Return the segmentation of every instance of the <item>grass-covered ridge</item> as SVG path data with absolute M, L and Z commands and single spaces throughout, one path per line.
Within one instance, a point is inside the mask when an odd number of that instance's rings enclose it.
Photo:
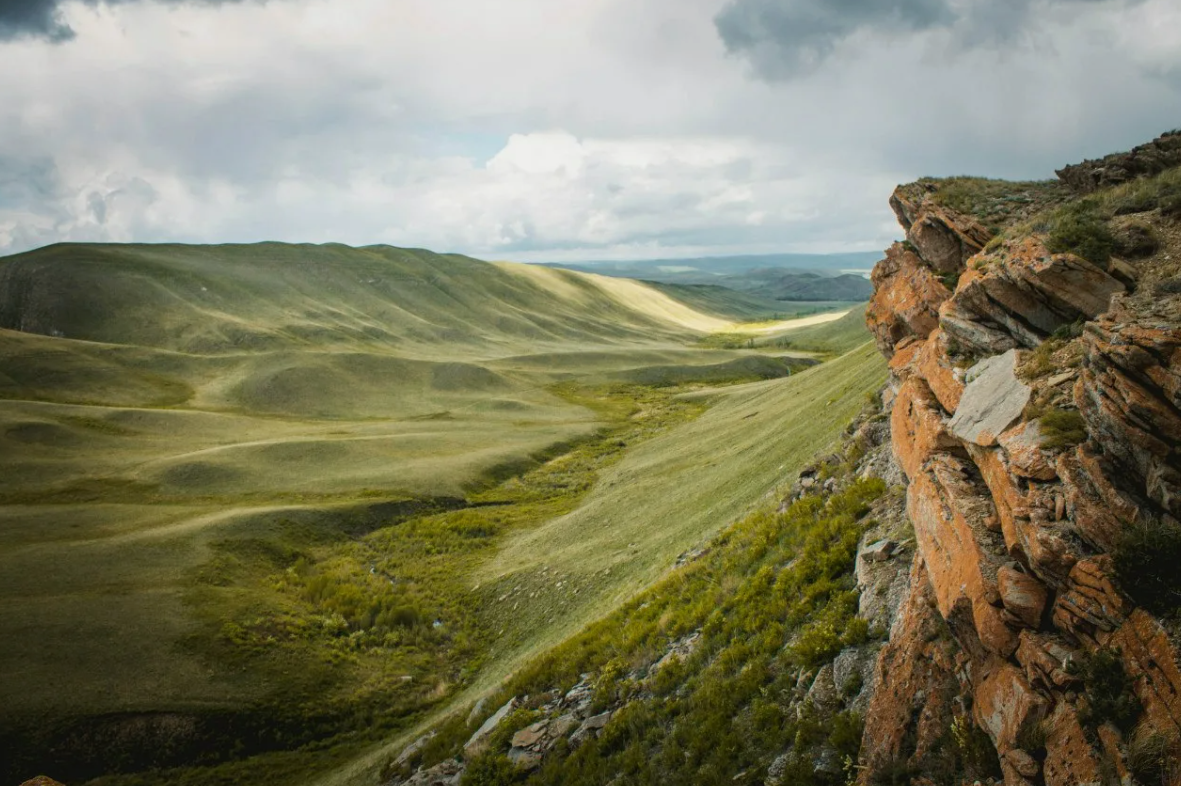
M 160 762 L 214 763 L 273 749 L 244 767 L 276 783 L 333 763 L 464 691 L 485 690 L 539 648 L 550 647 L 653 581 L 685 549 L 746 510 L 774 483 L 774 469 L 812 454 L 845 424 L 847 404 L 882 368 L 873 353 L 808 371 L 767 351 L 696 348 L 695 338 L 729 322 L 643 285 L 404 250 L 262 244 L 254 247 L 62 246 L 0 260 L 0 321 L 17 329 L 0 329 L 0 628 L 8 634 L 0 658 L 0 729 L 26 757 L 0 776 L 22 781 L 29 758 L 58 739 L 54 763 L 65 777 L 140 767 L 139 750 L 158 749 Z M 561 595 L 550 579 L 556 569 L 568 570 L 578 595 Z M 794 376 L 739 388 L 702 389 L 790 371 Z M 182 775 L 189 783 L 216 783 L 220 771 L 197 768 Z M 796 427 L 799 444 L 767 440 L 768 432 Z M 498 601 L 520 583 L 533 597 Z M 709 505 L 679 493 L 686 486 L 711 496 Z
M 848 710 L 826 718 L 800 699 L 799 680 L 832 660 L 843 648 L 863 644 L 872 633 L 858 616 L 853 562 L 860 535 L 873 522 L 865 518 L 871 502 L 887 491 L 880 479 L 853 480 L 848 462 L 833 476 L 843 487 L 836 494 L 808 496 L 779 512 L 773 499 L 734 524 L 712 541 L 703 554 L 609 616 L 525 667 L 485 703 L 485 710 L 470 721 L 459 714 L 444 724 L 421 752 L 402 765 L 388 764 L 387 773 L 405 776 L 417 765 L 429 766 L 455 754 L 483 718 L 512 697 L 531 697 L 499 727 L 486 754 L 469 762 L 464 784 L 598 784 L 620 781 L 637 784 L 762 782 L 772 762 L 787 748 L 777 767 L 781 783 L 843 784 L 852 773 L 860 744 L 861 718 Z M 573 749 L 560 741 L 532 775 L 517 770 L 504 758 L 511 733 L 543 717 L 537 708 L 586 679 L 590 673 L 595 695 L 590 712 L 614 710 L 601 735 Z M 818 773 L 813 753 L 818 744 L 836 753 L 835 772 Z M 670 648 L 695 636 L 687 657 L 657 664 Z M 837 689 L 853 696 L 861 686 L 852 682 Z

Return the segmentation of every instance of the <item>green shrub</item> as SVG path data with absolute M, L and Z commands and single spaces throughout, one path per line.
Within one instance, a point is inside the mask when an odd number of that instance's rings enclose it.
M 1088 435 L 1085 422 L 1081 414 L 1076 410 L 1054 409 L 1042 415 L 1038 420 L 1040 429 L 1043 436 L 1042 446 L 1049 449 L 1060 449 L 1073 447 L 1087 440 Z
M 960 715 L 953 719 L 950 731 L 951 740 L 955 755 L 957 771 L 971 779 L 982 779 L 1001 775 L 998 753 L 990 737 L 967 716 Z
M 1181 220 L 1181 192 L 1172 193 L 1164 197 L 1160 200 L 1160 206 L 1161 214 L 1166 217 L 1172 219 Z
M 1116 581 L 1123 590 L 1139 605 L 1158 615 L 1176 614 L 1181 602 L 1181 571 L 1177 570 L 1181 562 L 1181 527 L 1149 519 L 1130 525 L 1124 532 L 1112 553 Z
M 1056 335 L 1044 341 L 1034 350 L 1025 357 L 1020 370 L 1021 377 L 1028 381 L 1041 378 L 1050 374 L 1057 370 L 1054 361 L 1053 355 L 1064 345 L 1064 341 Z
M 1105 265 L 1110 259 L 1115 248 L 1115 239 L 1105 219 L 1091 199 L 1069 205 L 1051 218 L 1047 246 L 1053 253 L 1072 253 L 1096 264 Z
M 470 763 L 464 773 L 460 782 L 461 786 L 509 786 L 517 782 L 518 772 L 512 763 L 503 755 L 496 753 L 488 753 L 478 757 Z
M 1141 715 L 1142 707 L 1133 690 L 1118 649 L 1103 649 L 1097 651 L 1083 661 L 1080 669 L 1087 701 L 1084 711 L 1079 716 L 1084 725 L 1093 730 L 1109 721 L 1122 731 L 1130 731 Z
M 833 717 L 830 726 L 831 730 L 828 737 L 828 743 L 842 759 L 848 757 L 855 760 L 860 752 L 861 742 L 864 725 L 863 719 L 859 713 L 850 711 L 839 713 Z

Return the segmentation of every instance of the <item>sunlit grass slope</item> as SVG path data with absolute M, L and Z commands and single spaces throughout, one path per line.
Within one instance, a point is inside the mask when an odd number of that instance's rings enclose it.
M 473 597 L 486 610 L 499 634 L 489 664 L 452 706 L 460 706 L 492 688 L 530 658 L 551 647 L 613 609 L 664 573 L 680 553 L 698 545 L 752 508 L 816 454 L 828 448 L 885 378 L 885 363 L 869 343 L 845 356 L 790 378 L 696 393 L 692 397 L 713 402 L 703 416 L 630 449 L 621 461 L 606 470 L 579 508 L 538 527 L 515 533 L 475 575 Z M 339 770 L 307 780 L 316 786 L 357 786 L 374 783 L 379 767 L 409 741 L 412 731 L 373 749 Z

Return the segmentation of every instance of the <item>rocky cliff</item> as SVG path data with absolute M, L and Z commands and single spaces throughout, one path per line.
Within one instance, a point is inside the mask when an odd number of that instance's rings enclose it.
M 996 181 L 925 181 L 898 189 L 890 200 L 907 240 L 894 245 L 872 273 L 875 291 L 866 319 L 893 371 L 888 395 L 893 452 L 907 479 L 906 507 L 916 541 L 909 588 L 877 665 L 878 689 L 867 712 L 861 775 L 862 783 L 941 780 L 932 763 L 944 746 L 961 744 L 971 726 L 985 731 L 994 749 L 979 754 L 999 764 L 1006 784 L 1181 783 L 1181 686 L 1177 642 L 1181 568 L 1181 168 L 1181 136 L 1173 133 L 1129 154 L 1062 169 L 1060 183 L 999 185 Z

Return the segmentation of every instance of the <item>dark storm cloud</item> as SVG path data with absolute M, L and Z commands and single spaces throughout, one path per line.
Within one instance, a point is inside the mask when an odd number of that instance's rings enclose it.
M 729 52 L 748 55 L 759 70 L 770 76 L 807 70 L 821 62 L 837 43 L 863 28 L 893 31 L 916 31 L 954 23 L 956 16 L 946 0 L 733 0 L 716 18 L 717 28 Z
M 38 38 L 58 43 L 72 39 L 75 34 L 64 19 L 61 8 L 67 0 L 0 0 L 0 42 L 22 38 Z M 191 2 L 207 5 L 213 5 L 236 0 L 156 0 L 176 4 Z M 89 5 L 111 5 L 134 0 L 82 0 Z
M 73 37 L 73 31 L 63 22 L 58 6 L 60 0 L 0 0 L 0 40 L 8 40 L 21 37 L 37 37 L 55 41 L 63 41 Z
M 837 45 L 859 32 L 895 34 L 937 29 L 954 30 L 962 34 L 967 42 L 990 43 L 1010 41 L 1026 33 L 1032 11 L 1039 7 L 1110 4 L 1133 5 L 1143 0 L 946 0 L 732 0 L 715 18 L 716 28 L 729 53 L 746 56 L 762 76 L 772 79 L 789 77 L 812 70 L 826 59 Z

